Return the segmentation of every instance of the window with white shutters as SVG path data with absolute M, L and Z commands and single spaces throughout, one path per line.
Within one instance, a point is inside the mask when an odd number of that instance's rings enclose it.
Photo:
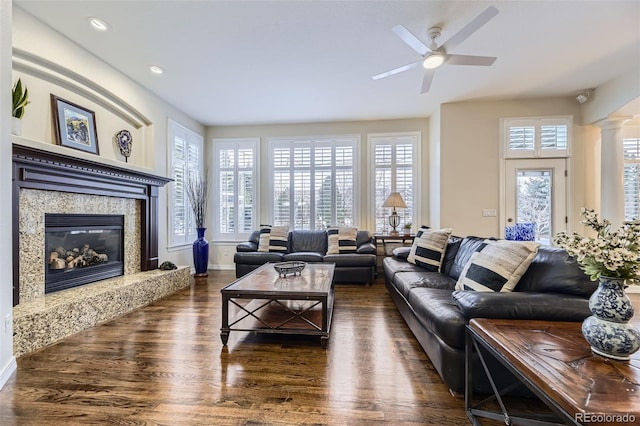
M 501 119 L 506 158 L 533 158 L 556 157 L 568 157 L 570 152 L 570 141 L 573 120 L 571 116 L 561 116 L 559 117 L 508 118 Z
M 624 164 L 624 177 L 623 182 L 624 188 L 625 210 L 625 220 L 635 220 L 640 218 L 640 138 L 623 138 Z
M 272 185 L 273 189 L 271 219 L 273 225 L 288 225 L 293 229 L 324 229 L 330 226 L 354 226 L 355 216 L 355 173 L 357 136 L 339 137 L 283 139 L 270 140 L 270 160 Z
M 374 179 L 373 192 L 375 215 L 375 232 L 383 232 L 389 229 L 388 219 L 391 209 L 382 207 L 386 199 L 391 192 L 399 192 L 407 205 L 406 209 L 396 209 L 401 219 L 400 226 L 409 222 L 416 225 L 416 206 L 415 191 L 418 179 L 416 166 L 419 161 L 418 150 L 420 135 L 416 133 L 403 134 L 378 134 L 369 136 L 371 150 L 373 157 L 373 175 Z M 418 226 L 413 226 L 414 232 Z
M 241 139 L 213 139 L 213 147 L 214 183 L 213 188 L 214 238 L 221 240 L 227 240 L 238 241 L 247 239 L 252 231 L 257 228 L 258 190 L 259 138 Z
M 169 164 L 169 173 L 173 181 L 168 187 L 169 209 L 168 221 L 169 233 L 169 247 L 175 247 L 193 243 L 197 236 L 192 210 L 187 197 L 185 185 L 190 179 L 203 177 L 203 140 L 202 136 L 173 121 L 169 120 L 168 144 L 169 150 L 168 156 Z

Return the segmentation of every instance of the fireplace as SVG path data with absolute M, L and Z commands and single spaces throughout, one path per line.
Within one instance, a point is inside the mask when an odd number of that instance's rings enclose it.
M 45 294 L 90 283 L 124 274 L 124 215 L 80 214 L 49 214 L 45 215 Z

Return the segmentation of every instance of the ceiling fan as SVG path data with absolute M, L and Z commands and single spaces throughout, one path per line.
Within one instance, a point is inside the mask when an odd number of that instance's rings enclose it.
M 421 60 L 373 76 L 372 79 L 376 80 L 396 74 L 413 68 L 422 64 L 425 69 L 421 93 L 425 93 L 429 91 L 436 69 L 443 64 L 460 65 L 491 66 L 495 61 L 496 57 L 462 55 L 448 54 L 447 51 L 452 50 L 474 33 L 499 13 L 495 6 L 490 6 L 481 13 L 442 45 L 438 46 L 437 41 L 441 34 L 441 27 L 432 27 L 427 32 L 431 41 L 427 46 L 402 25 L 397 25 L 391 30 L 421 56 Z

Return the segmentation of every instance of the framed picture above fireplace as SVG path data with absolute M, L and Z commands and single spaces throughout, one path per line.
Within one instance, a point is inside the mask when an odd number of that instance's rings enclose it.
M 55 130 L 56 143 L 59 145 L 95 154 L 99 154 L 95 115 L 94 112 L 71 102 L 63 99 L 51 93 L 51 100 Z

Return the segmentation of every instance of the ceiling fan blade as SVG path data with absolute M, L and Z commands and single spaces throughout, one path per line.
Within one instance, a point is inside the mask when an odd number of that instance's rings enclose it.
M 494 6 L 490 6 L 470 22 L 457 33 L 442 45 L 447 51 L 452 50 L 484 25 L 491 19 L 496 16 L 499 12 Z
M 420 55 L 423 56 L 432 51 L 421 41 L 407 29 L 403 25 L 398 25 L 393 27 L 392 31 L 399 37 L 408 45 Z
M 377 80 L 386 77 L 405 71 L 413 68 L 419 65 L 423 62 L 423 59 L 420 59 L 420 60 L 391 70 L 386 72 L 381 73 L 373 76 L 372 77 L 373 80 Z
M 447 64 L 454 65 L 463 65 L 486 66 L 490 66 L 494 63 L 497 58 L 495 57 L 482 56 L 462 55 L 448 55 L 446 61 Z
M 430 89 L 431 84 L 436 70 L 434 69 L 426 69 L 424 74 L 422 87 L 421 92 L 421 94 L 427 93 Z

